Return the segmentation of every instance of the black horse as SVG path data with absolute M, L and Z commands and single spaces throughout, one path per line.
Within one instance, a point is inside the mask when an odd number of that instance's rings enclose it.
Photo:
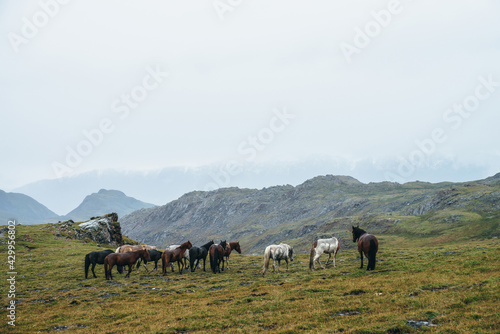
M 104 264 L 104 260 L 106 256 L 112 253 L 114 253 L 114 251 L 107 249 L 109 250 L 100 251 L 96 251 L 86 254 L 85 259 L 85 276 L 86 280 L 88 277 L 88 273 L 90 265 L 92 264 L 92 268 L 91 268 L 94 278 L 97 278 L 94 271 L 96 264 Z M 122 266 L 118 266 L 117 269 L 119 273 L 123 273 Z
M 153 260 L 155 265 L 153 269 L 153 270 L 157 270 L 158 261 L 161 260 L 162 252 L 157 250 L 151 249 L 149 250 L 150 258 L 149 262 L 153 262 Z M 138 271 L 139 268 L 142 261 L 143 263 L 142 259 L 139 259 L 136 267 Z M 144 260 L 144 265 L 146 269 L 147 270 L 146 266 L 148 261 L 149 260 Z
M 209 242 L 201 246 L 202 247 L 193 246 L 189 251 L 190 264 L 191 272 L 194 272 L 196 267 L 197 267 L 201 259 L 203 260 L 203 270 L 206 271 L 205 268 L 205 264 L 206 258 L 208 254 L 208 250 L 210 246 L 214 244 L 213 240 Z

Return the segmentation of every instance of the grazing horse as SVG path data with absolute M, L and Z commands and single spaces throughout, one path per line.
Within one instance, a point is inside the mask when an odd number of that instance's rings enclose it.
M 118 265 L 123 266 L 128 265 L 128 272 L 125 277 L 129 277 L 134 265 L 140 257 L 145 261 L 150 260 L 149 250 L 144 249 L 132 252 L 120 253 L 112 253 L 106 256 L 104 263 L 104 267 L 107 281 L 113 278 L 111 272 L 114 265 Z
M 115 253 L 120 253 L 131 252 L 143 249 L 150 250 L 156 250 L 157 248 L 156 246 L 142 245 L 122 245 L 116 249 Z
M 224 257 L 226 258 L 226 269 L 229 269 L 229 265 L 228 267 L 229 261 L 229 257 L 231 253 L 232 250 L 236 250 L 240 255 L 241 253 L 241 249 L 239 243 L 240 242 L 231 242 L 226 245 L 224 253 Z
M 337 238 L 333 237 L 328 239 L 319 239 L 314 242 L 311 249 L 310 254 L 310 258 L 309 269 L 311 270 L 315 269 L 315 263 L 317 262 L 323 270 L 325 267 L 321 263 L 319 259 L 322 254 L 325 253 L 330 254 L 325 264 L 326 265 L 330 259 L 333 253 L 334 257 L 333 264 L 334 268 L 336 265 L 336 255 L 339 249 L 340 249 L 340 245 Z
M 210 265 L 211 269 L 214 274 L 219 273 L 224 270 L 224 255 L 225 249 L 227 244 L 226 241 L 221 241 L 221 243 L 219 244 L 215 244 L 211 245 L 209 249 Z M 222 263 L 222 268 L 221 265 L 221 261 Z
M 150 261 L 153 262 L 154 262 L 154 266 L 153 270 L 157 270 L 158 266 L 158 261 L 161 260 L 162 252 L 154 249 L 150 249 L 152 250 L 148 250 L 148 251 L 150 255 Z M 142 259 L 139 259 L 136 267 L 138 272 L 141 262 L 145 263 L 144 264 L 144 268 L 145 266 L 146 271 L 148 271 L 147 266 L 146 267 L 148 261 L 142 261 Z
M 376 262 L 376 254 L 378 250 L 378 241 L 376 237 L 368 233 L 361 228 L 352 226 L 353 242 L 357 241 L 358 249 L 361 259 L 361 264 L 360 269 L 364 268 L 363 267 L 363 253 L 368 259 L 367 270 L 374 270 Z
M 264 276 L 269 267 L 269 263 L 271 258 L 273 259 L 273 272 L 274 274 L 277 260 L 278 264 L 278 273 L 280 273 L 280 264 L 281 260 L 285 260 L 287 265 L 287 271 L 288 269 L 288 259 L 293 262 L 293 248 L 286 244 L 282 243 L 278 245 L 270 245 L 266 247 L 264 254 L 264 264 L 262 274 Z
M 205 268 L 205 264 L 206 258 L 208 254 L 208 250 L 210 246 L 214 244 L 213 240 L 199 247 L 195 246 L 191 247 L 189 251 L 190 266 L 191 272 L 194 272 L 196 267 L 198 266 L 201 259 L 203 260 L 203 270 L 206 271 Z
M 178 247 L 173 250 L 165 250 L 162 255 L 162 272 L 165 277 L 166 273 L 166 268 L 173 262 L 177 261 L 179 272 L 181 275 L 184 268 L 184 264 L 183 261 L 186 250 L 192 247 L 191 241 L 187 241 Z M 181 267 L 182 264 L 182 269 Z
M 97 251 L 86 254 L 85 259 L 85 276 L 86 280 L 88 277 L 88 273 L 90 265 L 92 265 L 91 270 L 94 278 L 98 278 L 97 277 L 94 270 L 97 263 L 98 264 L 104 264 L 104 260 L 106 256 L 112 253 L 114 253 L 113 251 L 108 249 L 108 250 L 101 251 Z M 121 266 L 117 266 L 118 272 L 122 274 L 122 268 Z

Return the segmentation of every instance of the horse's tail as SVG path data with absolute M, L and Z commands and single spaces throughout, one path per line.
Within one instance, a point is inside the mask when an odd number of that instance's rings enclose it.
M 166 275 L 166 256 L 169 255 L 165 253 L 167 252 L 164 252 L 161 257 L 162 263 L 162 274 L 165 275 Z
M 210 265 L 213 273 L 217 273 L 217 267 L 219 260 L 219 252 L 218 248 L 215 248 L 211 254 L 210 252 Z
M 314 259 L 315 253 L 315 249 L 317 246 L 317 241 L 315 241 L 312 246 L 310 253 L 310 258 L 309 269 L 312 270 L 314 265 L 313 261 Z
M 264 254 L 264 262 L 262 274 L 264 275 L 267 270 L 268 270 L 270 259 L 271 251 L 270 247 L 268 248 L 266 248 Z
M 90 263 L 90 256 L 88 253 L 85 257 L 85 277 L 87 280 L 88 274 Z
M 376 257 L 377 247 L 375 241 L 372 239 L 370 239 L 369 253 L 368 256 L 369 256 L 368 261 L 368 268 L 370 268 L 373 270 L 375 269 Z
M 197 256 L 195 256 L 195 253 L 193 248 L 191 249 L 190 249 L 188 253 L 189 253 L 189 267 L 192 273 L 195 269 L 194 264 L 196 260 Z M 191 251 L 192 250 L 194 251 Z
M 104 260 L 104 267 L 106 280 L 108 280 L 109 274 L 108 275 L 109 261 L 107 257 Z

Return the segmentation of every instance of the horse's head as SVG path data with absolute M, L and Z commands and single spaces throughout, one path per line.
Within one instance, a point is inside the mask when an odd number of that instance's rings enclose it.
M 192 243 L 188 240 L 185 244 L 187 249 L 190 249 L 192 247 Z
M 221 245 L 223 249 L 225 249 L 227 245 L 227 243 L 225 239 L 224 241 L 221 241 L 220 243 L 220 247 Z
M 367 232 L 360 228 L 359 229 L 359 225 L 356 227 L 352 226 L 353 242 L 356 242 L 360 237 L 362 235 Z
M 142 251 L 144 260 L 148 261 L 151 260 L 150 254 L 148 250 L 147 249 L 143 249 Z
M 236 242 L 234 245 L 234 250 L 235 250 L 240 254 L 241 254 L 241 250 L 239 242 Z
M 293 249 L 292 247 L 288 247 L 288 256 L 291 262 L 292 260 L 293 262 Z

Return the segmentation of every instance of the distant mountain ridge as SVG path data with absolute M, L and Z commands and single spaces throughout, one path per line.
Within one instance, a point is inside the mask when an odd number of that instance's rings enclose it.
M 0 225 L 7 224 L 9 219 L 16 219 L 19 223 L 26 224 L 36 224 L 53 223 L 61 220 L 86 221 L 93 217 L 100 216 L 108 212 L 116 212 L 121 216 L 126 215 L 138 209 L 155 207 L 154 204 L 147 203 L 128 196 L 122 192 L 117 190 L 109 190 L 101 189 L 99 192 L 86 196 L 82 203 L 76 208 L 66 215 L 61 216 L 52 211 L 45 206 L 29 196 L 19 193 L 10 193 L 0 190 Z
M 86 196 L 82 203 L 76 208 L 63 217 L 66 219 L 70 219 L 74 221 L 84 221 L 107 212 L 116 212 L 121 217 L 139 209 L 155 207 L 155 204 L 146 203 L 131 197 L 127 196 L 122 192 L 117 190 L 111 190 L 101 189 L 96 193 Z
M 413 182 L 404 184 L 385 182 L 364 184 L 351 177 L 327 175 L 315 177 L 295 187 L 290 185 L 270 187 L 261 190 L 251 189 L 228 188 L 207 192 L 191 192 L 163 206 L 136 211 L 120 219 L 123 233 L 132 238 L 145 243 L 162 247 L 183 242 L 189 239 L 194 244 L 200 244 L 212 239 L 239 240 L 245 252 L 260 252 L 267 244 L 287 242 L 301 251 L 307 251 L 316 235 L 332 234 L 341 239 L 341 248 L 354 247 L 347 230 L 351 225 L 360 224 L 368 231 L 375 233 L 393 233 L 429 235 L 454 233 L 449 238 L 466 237 L 466 232 L 473 236 L 484 236 L 497 233 L 500 219 L 500 174 L 483 180 L 460 183 L 443 182 L 435 184 L 423 182 Z
M 58 215 L 43 205 L 32 198 L 26 195 L 18 193 L 8 193 L 0 189 L 0 219 L 2 225 L 7 224 L 9 219 L 16 219 L 18 223 L 27 224 L 38 224 L 45 223 L 51 220 L 58 219 Z

